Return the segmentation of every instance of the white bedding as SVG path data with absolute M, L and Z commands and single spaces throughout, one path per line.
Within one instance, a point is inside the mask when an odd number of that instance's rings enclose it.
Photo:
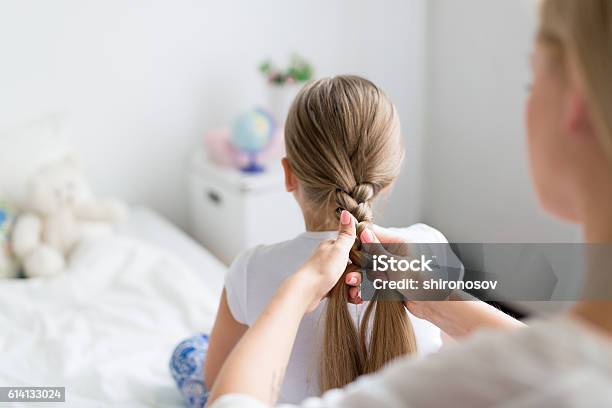
M 182 400 L 168 371 L 168 361 L 173 348 L 181 339 L 198 331 L 208 332 L 212 325 L 225 269 L 217 260 L 180 234 L 157 220 L 152 214 L 140 211 L 140 228 L 130 227 L 119 237 L 99 239 L 82 246 L 74 256 L 67 274 L 51 280 L 14 280 L 0 281 L 0 386 L 66 386 L 67 405 L 82 407 L 90 406 L 169 407 L 182 406 Z M 139 234 L 153 237 L 147 241 L 166 242 L 165 249 L 136 238 Z M 150 231 L 142 233 L 144 226 L 150 226 Z

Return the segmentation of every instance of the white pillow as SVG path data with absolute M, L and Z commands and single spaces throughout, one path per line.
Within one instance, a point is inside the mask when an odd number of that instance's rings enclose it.
M 9 129 L 0 129 L 0 197 L 17 205 L 22 205 L 21 201 L 25 191 L 27 181 L 33 172 L 46 162 L 64 157 L 72 151 L 66 141 L 66 127 L 67 121 L 64 115 L 55 114 L 17 125 Z

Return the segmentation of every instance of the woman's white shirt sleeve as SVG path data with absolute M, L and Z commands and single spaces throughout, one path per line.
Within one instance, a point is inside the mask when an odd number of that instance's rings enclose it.
M 377 374 L 362 377 L 343 389 L 327 391 L 321 398 L 309 398 L 298 406 L 307 408 L 372 407 L 445 407 L 464 406 L 474 408 L 497 406 L 519 408 L 549 406 L 562 407 L 609 406 L 612 399 L 612 347 L 607 339 L 595 335 L 580 324 L 568 318 L 558 318 L 550 321 L 537 322 L 529 327 L 507 332 L 488 331 L 479 333 L 462 343 L 454 344 L 423 360 L 400 359 Z M 210 408 L 258 408 L 267 406 L 250 396 L 227 395 L 216 401 Z M 279 405 L 286 408 L 292 405 Z

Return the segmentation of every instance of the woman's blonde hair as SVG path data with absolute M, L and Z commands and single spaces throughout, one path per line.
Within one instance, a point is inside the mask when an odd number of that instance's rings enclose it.
M 383 92 L 371 82 L 357 76 L 338 76 L 315 81 L 305 86 L 297 96 L 289 112 L 285 127 L 285 138 L 288 163 L 299 181 L 307 200 L 329 219 L 337 216 L 339 208 L 349 211 L 357 220 L 357 236 L 373 221 L 372 203 L 380 191 L 388 187 L 398 176 L 403 156 L 399 122 L 395 108 Z M 325 314 L 325 329 L 320 366 L 320 383 L 321 391 L 344 386 L 362 374 L 376 371 L 393 358 L 415 351 L 415 340 L 412 327 L 402 303 L 389 301 L 370 302 L 362 320 L 359 334 L 348 311 L 348 295 L 344 279 L 340 279 L 330 293 Z M 358 239 L 351 253 L 351 261 L 361 267 Z M 372 313 L 374 313 L 371 336 L 365 335 Z
M 562 67 L 567 69 L 571 64 L 575 67 L 582 82 L 587 98 L 590 113 L 594 122 L 601 145 L 608 159 L 612 165 L 612 5 L 612 0 L 542 0 L 541 5 L 540 27 L 538 37 L 541 43 L 549 46 L 560 55 L 563 62 Z

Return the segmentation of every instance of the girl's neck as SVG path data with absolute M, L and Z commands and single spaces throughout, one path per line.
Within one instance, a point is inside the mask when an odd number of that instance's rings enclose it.
M 304 216 L 304 219 L 306 231 L 311 232 L 334 231 L 338 229 L 338 224 L 336 220 L 321 220 Z
M 318 207 L 301 205 L 305 225 L 306 231 L 311 232 L 334 231 L 338 229 L 338 222 L 335 217 L 329 215 L 334 213 L 332 209 L 328 209 L 322 206 Z

